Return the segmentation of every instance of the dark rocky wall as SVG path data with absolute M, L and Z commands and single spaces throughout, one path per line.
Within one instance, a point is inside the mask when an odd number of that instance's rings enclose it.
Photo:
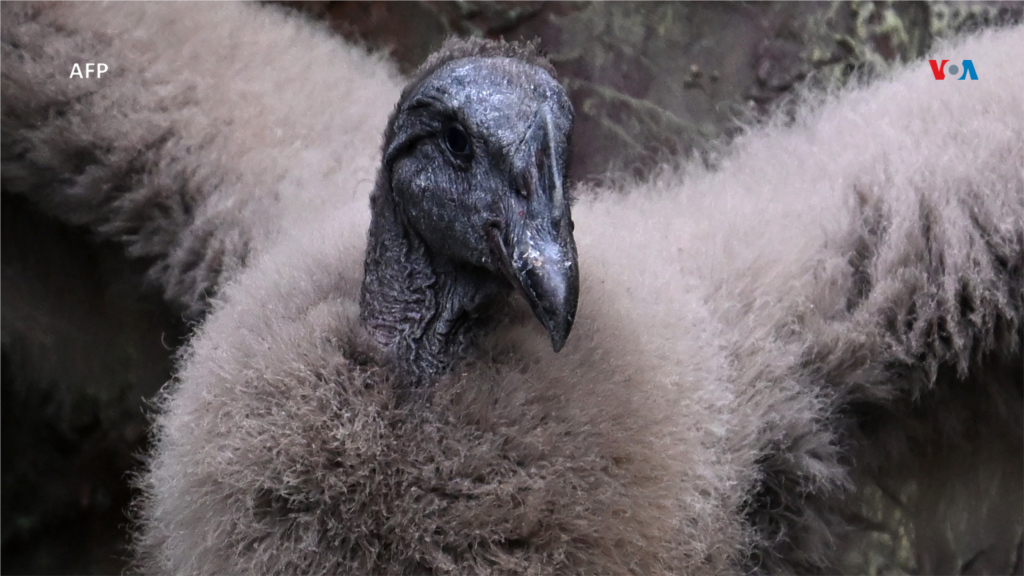
M 757 118 L 796 84 L 809 77 L 822 84 L 843 81 L 856 71 L 881 72 L 896 62 L 918 58 L 928 50 L 934 40 L 977 27 L 1021 19 L 1024 4 L 1013 2 L 931 4 L 922 2 L 394 2 L 305 2 L 283 3 L 322 20 L 344 36 L 390 54 L 407 72 L 412 70 L 450 34 L 540 41 L 567 87 L 577 113 L 572 177 L 601 178 L 611 171 L 641 176 L 664 158 L 691 154 L 734 133 L 738 120 Z
M 184 326 L 173 313 L 141 284 L 142 267 L 126 261 L 118 245 L 93 243 L 86 234 L 40 215 L 23 198 L 2 194 L 0 281 L 2 285 L 2 385 L 0 447 L 2 458 L 2 566 L 4 573 L 119 573 L 123 566 L 126 514 L 130 494 L 126 474 L 138 464 L 136 454 L 144 447 L 147 423 L 143 405 L 170 376 L 172 348 L 183 340 Z

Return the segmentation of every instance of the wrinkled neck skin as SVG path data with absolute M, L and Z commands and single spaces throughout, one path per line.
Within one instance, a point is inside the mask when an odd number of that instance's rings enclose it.
M 507 283 L 482 269 L 454 263 L 442 256 L 434 254 L 416 233 L 405 226 L 391 196 L 378 190 L 371 199 L 372 219 L 368 240 L 360 302 L 360 319 L 363 327 L 382 350 L 386 359 L 394 366 L 399 389 L 421 389 L 429 386 L 450 370 L 495 323 L 495 311 L 508 297 L 512 289 Z

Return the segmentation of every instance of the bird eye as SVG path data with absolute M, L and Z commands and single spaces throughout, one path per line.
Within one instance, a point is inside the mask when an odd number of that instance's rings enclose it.
M 464 130 L 458 125 L 452 125 L 446 129 L 443 135 L 443 139 L 445 146 L 455 159 L 464 162 L 468 162 L 472 156 L 471 144 L 468 136 Z

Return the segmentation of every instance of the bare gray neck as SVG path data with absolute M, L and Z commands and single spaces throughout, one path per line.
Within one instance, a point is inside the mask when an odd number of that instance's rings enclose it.
M 494 311 L 512 290 L 501 281 L 484 270 L 455 264 L 432 253 L 416 233 L 403 226 L 393 200 L 378 190 L 371 199 L 372 216 L 365 262 L 360 304 L 360 319 L 364 327 L 396 366 L 400 387 L 418 388 L 431 384 L 450 370 L 453 364 L 465 357 L 471 347 L 494 323 Z

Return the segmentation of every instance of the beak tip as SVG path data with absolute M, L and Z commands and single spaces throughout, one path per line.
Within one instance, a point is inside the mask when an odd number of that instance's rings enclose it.
M 564 346 L 567 338 L 567 334 L 564 336 L 555 333 L 551 333 L 551 340 L 552 348 L 555 353 L 559 353 Z
M 526 295 L 536 317 L 547 332 L 554 352 L 558 353 L 562 350 L 572 330 L 576 309 L 576 283 L 572 282 L 569 292 L 563 292 L 554 290 L 537 292 L 531 291 Z
M 565 340 L 567 340 L 569 336 L 569 331 L 572 327 L 571 324 L 561 329 L 549 330 L 548 333 L 551 337 L 551 348 L 556 354 L 560 353 L 565 345 Z
M 564 283 L 556 287 L 549 285 L 541 304 L 535 310 L 536 315 L 547 330 L 551 341 L 553 351 L 557 353 L 562 350 L 571 332 L 574 322 L 577 307 L 578 289 L 578 281 L 574 270 L 572 270 Z

